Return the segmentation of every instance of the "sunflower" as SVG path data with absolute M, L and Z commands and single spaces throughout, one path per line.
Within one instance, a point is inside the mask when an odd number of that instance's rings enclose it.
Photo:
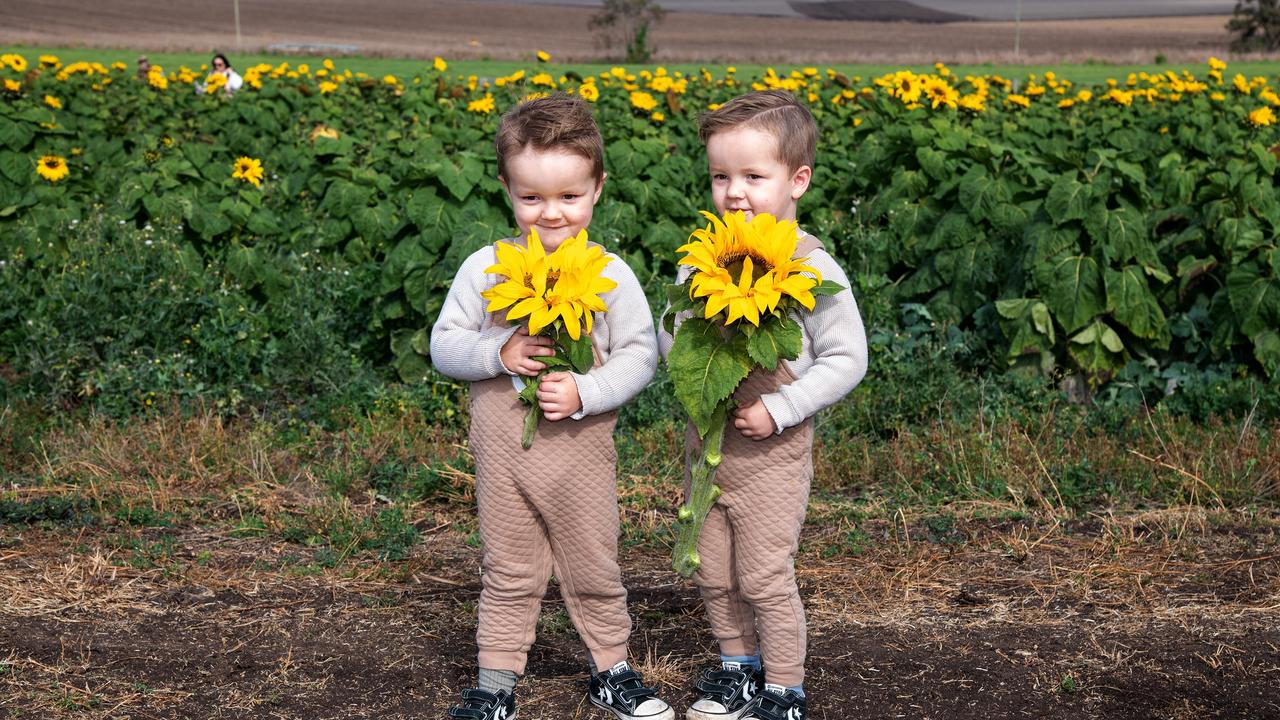
M 952 87 L 948 82 L 940 78 L 929 76 L 924 79 L 922 91 L 925 98 L 930 102 L 933 109 L 937 109 L 941 105 L 953 109 L 957 107 L 960 97 L 959 92 Z
M 3 84 L 6 91 L 16 93 L 21 92 L 21 85 L 19 82 L 6 78 L 5 77 Z
M 600 246 L 589 244 L 585 230 L 566 240 L 551 254 L 546 254 L 536 230 L 531 229 L 525 249 L 505 242 L 497 245 L 497 263 L 486 269 L 486 273 L 502 275 L 509 278 L 481 295 L 490 302 L 487 311 L 492 312 L 508 308 L 507 321 L 528 317 L 529 333 L 535 335 L 559 320 L 572 339 L 581 339 L 583 328 L 590 335 L 595 312 L 604 312 L 608 309 L 600 295 L 616 287 L 616 282 L 603 276 L 603 269 L 611 260 Z
M 649 93 L 641 91 L 634 91 L 630 93 L 631 106 L 646 112 L 653 110 L 657 105 L 656 99 Z
M 755 216 L 748 222 L 741 211 L 727 214 L 723 220 L 709 213 L 702 213 L 711 222 L 707 227 L 693 232 L 688 243 L 677 250 L 687 254 L 678 264 L 693 267 L 694 275 L 690 284 L 691 298 L 707 298 L 704 318 L 710 319 L 726 311 L 725 324 L 730 325 L 742 317 L 757 326 L 762 313 L 775 311 L 786 295 L 811 311 L 816 303 L 811 290 L 821 282 L 820 272 L 805 264 L 808 258 L 793 258 L 798 240 L 795 221 L 780 221 L 766 212 Z
M 310 133 L 309 137 L 313 142 L 319 138 L 324 138 L 336 140 L 340 137 L 337 130 L 331 127 L 321 124 L 317 124 Z
M 477 100 L 470 101 L 467 106 L 468 111 L 476 113 L 491 114 L 495 109 L 495 103 L 494 98 L 489 93 L 485 97 Z
M 433 61 L 433 68 L 438 72 L 442 73 L 446 71 L 448 67 L 447 63 L 442 57 L 436 56 Z
M 1268 126 L 1276 123 L 1276 116 L 1270 107 L 1265 106 L 1249 112 L 1247 118 L 1250 123 L 1256 127 Z
M 240 179 L 250 183 L 256 187 L 260 187 L 264 175 L 264 171 L 260 160 L 258 159 L 242 156 L 234 162 L 232 178 Z
M 599 97 L 599 89 L 593 84 L 582 84 L 578 90 L 579 94 L 586 100 L 590 102 L 596 102 Z
M 37 174 L 44 178 L 51 183 L 55 183 L 65 178 L 69 175 L 69 169 L 65 160 L 63 157 L 54 155 L 46 155 L 39 159 L 36 169 Z
M 44 103 L 49 107 L 55 109 L 61 109 L 63 106 L 61 101 L 56 97 L 46 94 L 44 97 Z

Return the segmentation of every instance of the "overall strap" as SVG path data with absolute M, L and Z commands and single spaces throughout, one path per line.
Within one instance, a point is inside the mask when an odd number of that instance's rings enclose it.
M 799 238 L 796 250 L 792 257 L 804 257 L 816 250 L 825 248 L 822 242 L 815 236 L 806 232 Z

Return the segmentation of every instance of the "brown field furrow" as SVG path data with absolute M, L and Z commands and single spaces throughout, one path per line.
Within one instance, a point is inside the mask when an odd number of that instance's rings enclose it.
M 431 58 L 434 54 L 454 58 L 528 59 L 537 49 L 551 50 L 560 62 L 600 60 L 618 50 L 601 47 L 587 24 L 594 11 L 585 8 L 493 2 L 382 0 L 354 3 L 331 0 L 245 0 L 240 3 L 243 50 L 259 51 L 278 45 L 305 45 L 322 54 L 340 54 L 344 46 L 361 55 Z M 918 23 L 826 21 L 812 19 L 679 13 L 671 15 L 650 34 L 660 62 L 865 62 L 872 63 L 1013 61 L 1014 25 L 1007 22 Z M 116 47 L 178 51 L 236 50 L 231 3 L 213 5 L 195 0 L 126 0 L 88 5 L 74 0 L 44 0 L 22 4 L 7 14 L 0 32 L 0 42 L 63 46 Z M 1121 62 L 1149 62 L 1158 51 L 1173 61 L 1202 61 L 1207 55 L 1224 53 L 1228 42 L 1223 15 L 1182 17 L 1023 22 L 1020 62 L 1083 61 L 1090 58 Z

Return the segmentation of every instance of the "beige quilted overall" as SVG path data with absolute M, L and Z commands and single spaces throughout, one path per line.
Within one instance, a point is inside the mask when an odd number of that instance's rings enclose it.
M 803 683 L 806 648 L 806 621 L 794 574 L 794 561 L 805 516 L 812 473 L 813 418 L 760 441 L 748 439 L 732 426 L 732 418 L 723 438 L 722 459 L 715 478 L 723 493 L 709 512 L 697 546 L 702 563 L 692 579 L 700 588 L 713 633 L 723 655 L 750 656 L 760 652 L 768 683 L 791 687 Z M 784 360 L 773 373 L 757 367 L 736 390 L 733 396 L 740 407 L 797 379 Z M 794 256 L 803 257 L 822 246 L 814 237 L 804 236 Z M 701 443 L 691 425 L 685 445 L 696 453 Z
M 509 376 L 505 375 L 471 384 L 470 395 L 470 446 L 476 462 L 476 489 L 480 533 L 484 548 L 477 637 L 480 667 L 523 673 L 549 578 L 554 570 L 570 617 L 598 668 L 607 668 L 626 659 L 631 624 L 616 554 L 619 530 L 613 433 L 617 412 L 552 422 L 542 418 L 533 446 L 526 451 L 520 445 L 526 406 L 519 400 Z M 506 322 L 491 313 L 486 316 L 486 327 Z

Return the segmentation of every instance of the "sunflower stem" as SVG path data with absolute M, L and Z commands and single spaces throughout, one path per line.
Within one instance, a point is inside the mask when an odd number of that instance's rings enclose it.
M 721 459 L 721 451 L 728 413 L 733 401 L 729 398 L 717 403 L 708 431 L 702 438 L 702 451 L 691 467 L 691 482 L 688 500 L 678 511 L 677 537 L 673 552 L 673 567 L 681 576 L 689 578 L 702 563 L 696 547 L 707 515 L 722 492 L 714 482 L 714 478 Z
M 535 401 L 529 408 L 526 413 L 524 423 L 521 444 L 523 449 L 528 449 L 532 446 L 542 412 L 539 404 Z

